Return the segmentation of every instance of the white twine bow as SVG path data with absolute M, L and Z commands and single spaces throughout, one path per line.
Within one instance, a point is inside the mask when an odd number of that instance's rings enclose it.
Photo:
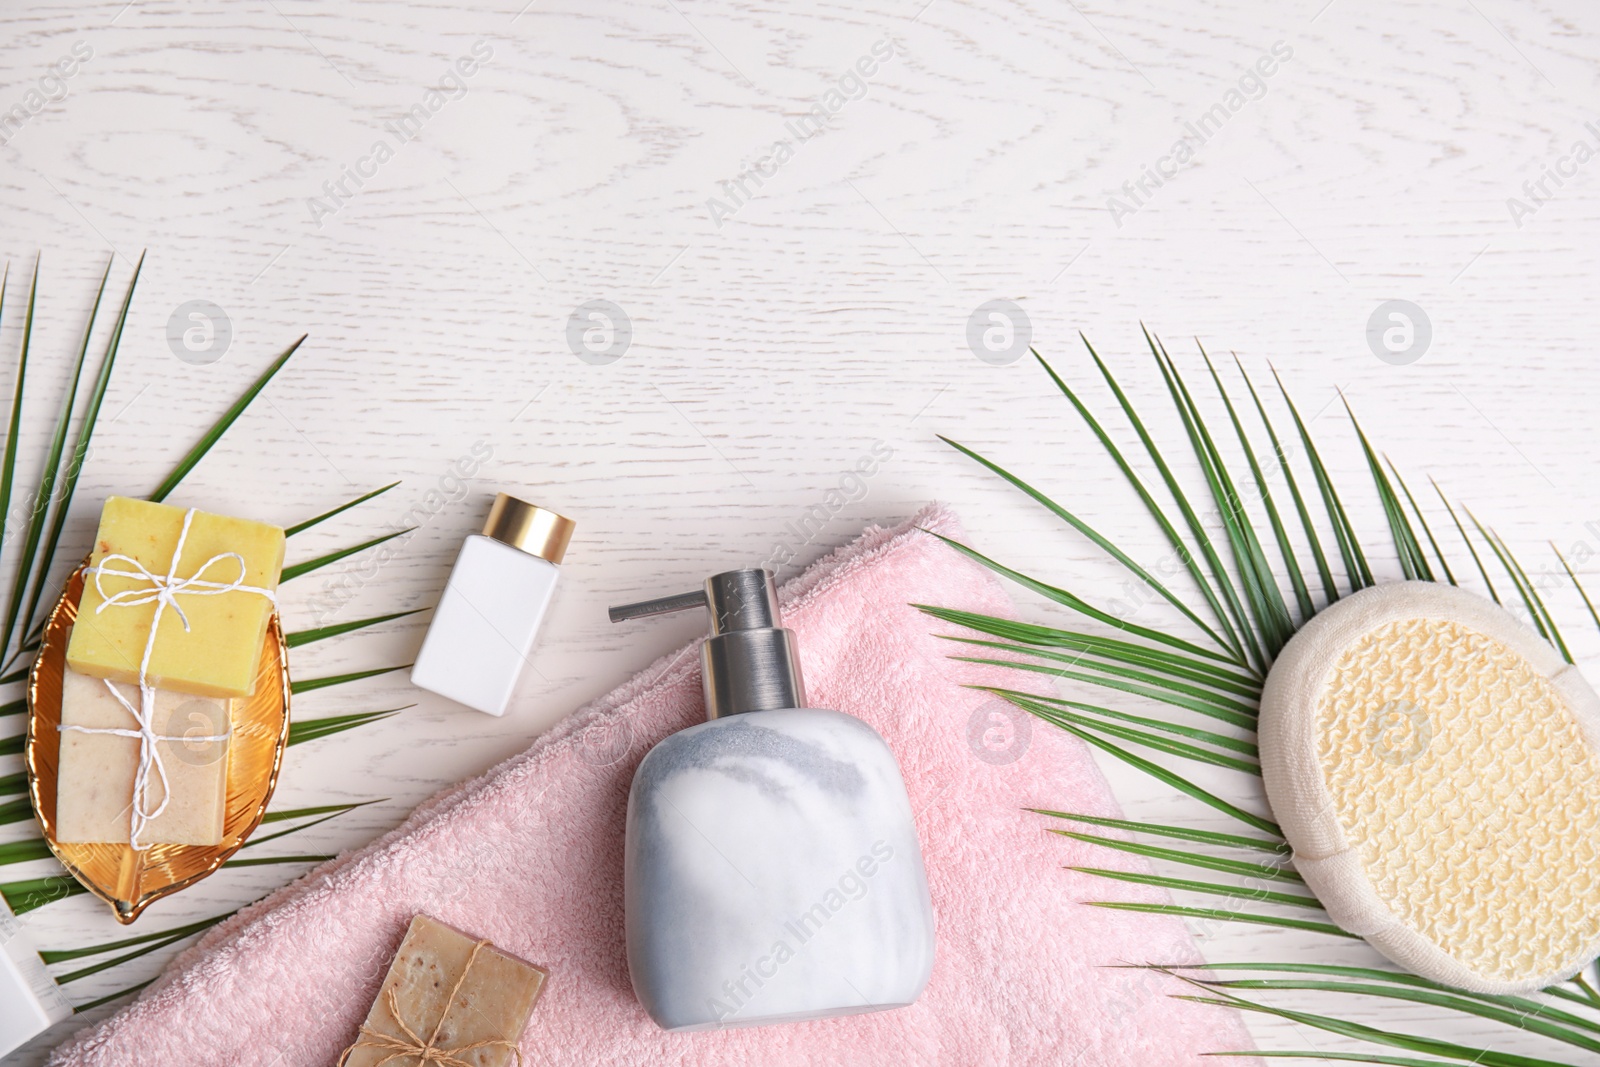
M 99 566 L 88 568 L 102 601 L 96 608 L 96 615 L 113 606 L 138 606 L 154 602 L 155 608 L 139 669 L 140 702 L 137 708 L 107 678 L 103 683 L 134 720 L 138 729 L 100 728 L 62 725 L 58 730 L 136 738 L 140 741 L 139 760 L 133 784 L 129 844 L 137 852 L 150 848 L 138 840 L 146 825 L 164 812 L 170 800 L 169 781 L 158 745 L 163 741 L 200 742 L 227 741 L 232 732 L 203 736 L 158 734 L 153 723 L 155 689 L 147 681 L 148 670 L 164 609 L 170 606 L 178 616 L 186 633 L 191 631 L 189 620 L 176 598 L 180 595 L 208 596 L 236 592 L 258 594 L 275 604 L 274 591 L 244 584 L 245 562 L 240 553 L 228 552 L 212 556 L 188 578 L 175 577 L 196 509 L 188 508 L 166 575 L 155 575 L 134 558 L 121 554 L 106 555 Z M 231 582 L 216 582 L 202 577 L 213 566 L 230 558 L 238 563 L 239 576 Z M 108 596 L 102 581 L 106 575 L 145 582 L 146 588 L 133 587 Z M 149 809 L 147 793 L 152 769 L 162 785 L 162 800 L 153 810 Z M 106 565 L 114 562 L 126 564 L 129 569 Z

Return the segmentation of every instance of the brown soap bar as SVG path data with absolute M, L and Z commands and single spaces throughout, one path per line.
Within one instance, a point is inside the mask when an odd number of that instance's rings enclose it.
M 358 1037 L 341 1062 L 348 1067 L 422 1067 L 421 1055 L 405 1053 L 404 1048 L 415 1045 L 391 1010 L 391 998 L 405 1024 L 420 1043 L 433 1042 L 434 1047 L 474 1067 L 502 1067 L 513 1060 L 512 1052 L 522 1033 L 547 977 L 546 971 L 508 955 L 485 943 L 474 952 L 477 941 L 425 915 L 417 915 L 412 921 Z

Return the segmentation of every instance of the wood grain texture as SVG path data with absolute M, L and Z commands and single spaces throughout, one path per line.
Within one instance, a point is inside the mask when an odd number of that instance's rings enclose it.
M 1165 550 L 1134 498 L 1030 360 L 995 367 L 968 350 L 968 316 L 998 297 L 1025 308 L 1035 345 L 1103 406 L 1075 333 L 1088 333 L 1152 413 L 1163 403 L 1138 332 L 1143 320 L 1193 367 L 1194 343 L 1283 371 L 1347 485 L 1365 478 L 1335 388 L 1415 482 L 1432 473 L 1541 569 L 1543 540 L 1600 547 L 1600 507 L 1591 489 L 1600 226 L 1600 160 L 1575 168 L 1519 226 L 1506 205 L 1582 140 L 1600 149 L 1600 11 L 1575 2 L 1074 2 L 910 0 L 774 5 L 745 0 L 503 0 L 499 6 L 418 2 L 111 3 L 10 5 L 0 17 L 0 112 L 21 105 L 24 120 L 0 127 L 0 250 L 17 278 L 45 250 L 36 375 L 29 403 L 48 412 L 106 256 L 121 283 L 142 248 L 150 252 L 63 560 L 88 545 L 98 498 L 152 486 L 233 395 L 302 331 L 312 337 L 227 439 L 189 478 L 178 501 L 290 524 L 398 477 L 395 492 L 291 541 L 291 562 L 420 522 L 381 567 L 365 559 L 299 580 L 285 594 L 290 628 L 428 605 L 495 489 L 518 492 L 579 519 L 563 588 L 512 714 L 495 721 L 413 691 L 398 674 L 298 698 L 296 717 L 415 704 L 386 722 L 292 751 L 277 805 L 388 798 L 293 838 L 290 851 L 327 853 L 362 844 L 443 784 L 480 772 L 699 629 L 690 618 L 614 630 L 603 606 L 689 587 L 707 572 L 792 554 L 785 577 L 873 521 L 894 521 L 934 496 L 955 504 L 984 551 L 1104 603 L 1125 594 L 1113 565 L 937 440 L 940 432 L 982 450 L 1065 501 L 1150 563 Z M 1171 178 L 1120 221 L 1107 208 L 1280 41 L 1293 52 Z M 302 677 L 410 660 L 426 615 L 294 653 Z M 234 870 L 150 911 L 150 930 L 230 910 L 279 885 L 300 867 Z M 1420 361 L 1391 366 L 1368 348 L 1368 316 L 1393 297 L 1422 306 L 1434 336 Z M 624 308 L 634 333 L 621 360 L 592 366 L 568 350 L 568 318 L 596 298 Z M 191 299 L 224 308 L 234 339 L 218 362 L 194 366 L 168 348 L 168 318 Z M 113 920 L 82 898 L 28 916 L 39 942 L 58 949 L 110 938 Z M 1291 959 L 1313 943 L 1284 933 L 1228 927 L 1201 931 L 1211 958 Z M 805 544 L 786 531 L 880 441 L 893 452 Z M 883 41 L 894 51 L 810 140 L 786 132 Z M 1107 767 L 1133 817 L 1192 819 L 1193 805 Z M 476 47 L 489 57 L 404 140 L 390 129 Z M 1440 1032 L 1431 1012 L 1312 1002 L 1360 1018 Z M 707 205 L 759 161 L 770 173 L 727 218 Z M 1549 1054 L 1549 1047 L 1453 1022 L 1445 1036 Z M 1330 1035 L 1260 1027 L 1276 1046 L 1340 1048 Z M 1591 662 L 1600 642 L 1564 597 L 1559 614 Z M 123 978 L 96 974 L 69 987 L 80 1003 L 117 989 Z M 90 54 L 63 83 L 39 84 L 75 46 Z M 22 318 L 8 300 L 0 351 L 15 353 Z M 1361 523 L 1381 537 L 1377 501 L 1353 493 Z M 1144 1025 L 1161 1010 L 1155 998 L 1107 1025 Z M 491 453 L 463 486 L 451 466 L 475 450 Z M 15 1060 L 37 1064 L 65 1027 Z M 773 168 L 774 141 L 789 137 L 793 155 Z M 41 420 L 22 469 L 46 449 Z M 1321 958 L 1373 959 L 1357 945 Z M 1164 442 L 1182 430 L 1157 416 Z

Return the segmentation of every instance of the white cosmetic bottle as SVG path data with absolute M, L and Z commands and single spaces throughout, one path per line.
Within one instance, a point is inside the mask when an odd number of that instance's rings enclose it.
M 701 644 L 707 720 L 664 738 L 644 757 L 633 778 L 627 813 L 624 870 L 625 929 L 631 982 L 646 1012 L 666 1031 L 684 1031 L 773 1024 L 897 1008 L 914 1003 L 931 976 L 936 945 L 931 900 L 910 803 L 894 754 L 873 727 L 846 713 L 806 706 L 794 633 L 781 627 L 771 573 L 753 568 L 714 575 L 699 592 L 611 610 L 613 621 L 699 606 L 710 608 L 712 635 Z
M 501 493 L 495 498 L 481 535 L 469 535 L 464 541 L 411 672 L 411 683 L 493 716 L 503 715 L 554 591 L 561 561 L 576 525 L 568 518 Z
M 5 1057 L 53 1025 L 72 1015 L 73 1010 L 64 993 L 47 971 L 4 899 L 0 897 L 0 1059 Z

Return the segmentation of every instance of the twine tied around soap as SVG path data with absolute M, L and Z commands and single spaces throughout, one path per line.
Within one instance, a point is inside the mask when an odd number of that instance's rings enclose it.
M 357 1041 L 345 1050 L 337 1062 L 337 1067 L 344 1067 L 352 1053 L 361 1047 L 375 1048 L 390 1053 L 373 1066 L 380 1067 L 397 1058 L 412 1056 L 419 1058 L 419 1067 L 435 1064 L 439 1067 L 475 1067 L 472 1063 L 461 1058 L 463 1054 L 487 1047 L 502 1046 L 510 1050 L 514 1063 L 521 1065 L 520 1051 L 514 1042 L 504 1039 L 488 1039 L 452 1048 L 441 1048 L 436 1044 L 439 1031 L 480 950 L 491 942 L 481 940 L 476 942 L 427 1040 L 423 1041 L 407 1024 L 401 1013 L 395 991 L 392 986 L 384 990 L 386 1004 L 395 1022 L 404 1033 L 403 1038 L 387 1034 L 362 1024 Z
M 275 605 L 275 591 L 243 584 L 246 566 L 243 556 L 235 552 L 218 553 L 206 561 L 188 578 L 177 578 L 177 570 L 196 509 L 188 508 L 165 576 L 153 573 L 135 558 L 119 553 L 107 554 L 98 566 L 87 568 L 103 601 L 96 607 L 96 615 L 113 606 L 139 606 L 154 602 L 155 608 L 138 672 L 140 699 L 137 709 L 108 678 L 102 681 L 137 724 L 137 729 L 97 728 L 63 724 L 58 730 L 136 738 L 141 742 L 131 804 L 129 845 L 137 852 L 152 847 L 138 840 L 146 825 L 164 812 L 170 800 L 170 785 L 159 748 L 159 742 L 200 742 L 227 741 L 232 732 L 207 736 L 158 734 L 153 725 L 155 689 L 146 678 L 163 613 L 170 605 L 187 633 L 191 631 L 190 621 L 177 599 L 179 595 L 208 596 L 239 592 L 260 595 Z M 231 582 L 219 582 L 202 577 L 212 566 L 230 559 L 238 562 L 239 576 Z M 142 581 L 145 585 L 107 594 L 102 580 L 107 576 Z M 152 769 L 162 785 L 162 801 L 151 811 L 146 794 Z

